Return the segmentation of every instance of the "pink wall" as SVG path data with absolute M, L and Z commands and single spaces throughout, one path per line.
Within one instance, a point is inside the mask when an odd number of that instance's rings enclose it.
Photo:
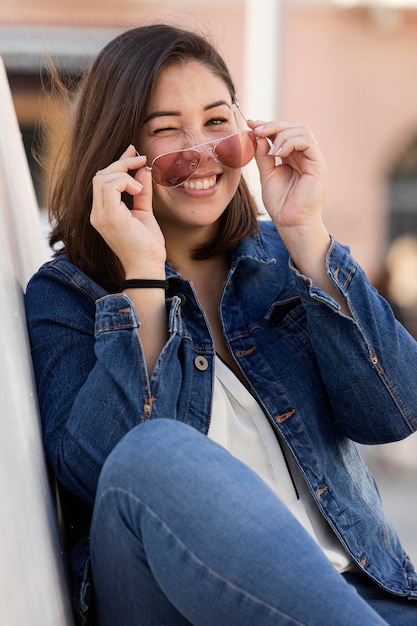
M 325 212 L 326 224 L 339 240 L 349 243 L 354 254 L 373 280 L 377 279 L 386 251 L 386 226 L 387 222 L 386 175 L 403 146 L 417 131 L 417 12 L 407 11 L 397 13 L 404 18 L 394 29 L 380 28 L 365 9 L 348 10 L 310 8 L 307 2 L 303 5 L 287 0 L 279 34 L 281 50 L 280 82 L 278 96 L 279 114 L 282 118 L 298 120 L 311 126 L 323 149 L 329 165 L 328 191 Z M 72 0 L 70 4 L 48 0 L 2 0 L 0 7 L 0 24 L 37 25 L 44 29 L 47 25 L 97 26 L 127 28 L 147 20 L 166 20 L 212 33 L 214 41 L 224 56 L 242 93 L 245 79 L 244 70 L 245 0 L 196 0 L 192 2 L 167 0 L 134 2 L 130 0 Z M 271 73 L 278 71 L 276 59 L 264 59 Z
M 402 147 L 417 131 L 417 18 L 415 13 L 404 14 L 407 18 L 393 30 L 384 31 L 363 11 L 322 11 L 290 10 L 287 16 L 284 41 L 284 79 L 280 96 L 282 116 L 291 119 L 296 119 L 311 126 L 325 153 L 329 167 L 328 191 L 325 215 L 328 226 L 338 239 L 351 245 L 354 253 L 373 279 L 377 277 L 386 249 L 386 175 Z

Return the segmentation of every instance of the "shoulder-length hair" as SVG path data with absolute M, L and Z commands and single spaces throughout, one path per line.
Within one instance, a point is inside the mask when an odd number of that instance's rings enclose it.
M 143 125 L 152 89 L 162 70 L 168 65 L 186 62 L 191 59 L 202 63 L 225 82 L 234 103 L 236 99 L 236 91 L 228 69 L 220 55 L 207 39 L 197 34 L 162 23 L 135 28 L 119 35 L 103 48 L 84 77 L 78 95 L 70 134 L 62 154 L 64 162 L 50 189 L 48 207 L 52 228 L 49 241 L 56 255 L 65 251 L 73 263 L 110 292 L 117 292 L 124 277 L 123 269 L 118 259 L 99 234 L 89 223 L 92 203 L 92 179 L 96 173 L 118 159 Z M 242 176 L 237 191 L 223 215 L 219 236 L 195 251 L 195 259 L 212 258 L 221 252 L 228 251 L 244 238 L 258 231 L 258 210 Z

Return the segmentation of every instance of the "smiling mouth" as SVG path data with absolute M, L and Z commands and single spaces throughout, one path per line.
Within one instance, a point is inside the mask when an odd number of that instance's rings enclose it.
M 209 189 L 215 185 L 217 179 L 216 175 L 209 178 L 191 179 L 184 181 L 181 186 L 186 189 L 205 190 Z

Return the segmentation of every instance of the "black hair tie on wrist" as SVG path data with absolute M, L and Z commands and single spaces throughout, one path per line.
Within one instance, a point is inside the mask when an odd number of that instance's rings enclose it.
M 132 288 L 160 288 L 166 290 L 168 287 L 168 280 L 140 279 L 129 279 L 122 282 L 121 286 L 121 290 Z

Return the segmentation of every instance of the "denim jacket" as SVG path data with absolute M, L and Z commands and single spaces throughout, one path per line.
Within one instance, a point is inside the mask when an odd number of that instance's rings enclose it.
M 270 221 L 260 221 L 260 233 L 243 241 L 231 254 L 231 266 L 221 295 L 220 312 L 226 343 L 280 440 L 284 442 L 297 463 L 320 510 L 356 564 L 384 588 L 399 595 L 417 598 L 417 575 L 383 510 L 375 483 L 353 442 L 380 444 L 405 438 L 417 429 L 417 396 L 415 378 L 417 367 L 417 344 L 395 319 L 390 308 L 371 285 L 346 248 L 331 239 L 326 261 L 327 272 L 340 294 L 346 299 L 352 316 L 343 315 L 337 302 L 294 268 L 285 247 Z M 108 293 L 67 260 L 65 254 L 45 264 L 30 281 L 26 295 L 27 316 L 47 455 L 60 483 L 84 502 L 92 506 L 101 468 L 110 451 L 129 429 L 146 420 L 163 417 L 184 421 L 207 434 L 211 415 L 215 349 L 207 321 L 192 284 L 167 265 L 169 284 L 167 299 L 169 338 L 149 379 L 137 330 L 141 322 L 128 295 Z

